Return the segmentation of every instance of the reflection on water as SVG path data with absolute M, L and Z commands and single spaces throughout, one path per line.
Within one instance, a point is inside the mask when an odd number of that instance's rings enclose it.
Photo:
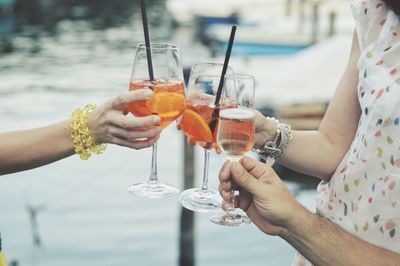
M 71 265 L 100 266 L 119 265 L 190 265 L 193 258 L 196 265 L 288 265 L 294 250 L 282 240 L 263 235 L 252 225 L 233 229 L 214 225 L 208 221 L 208 214 L 197 214 L 193 216 L 186 212 L 181 215 L 181 208 L 175 197 L 159 200 L 151 200 L 133 197 L 125 190 L 130 184 L 147 180 L 151 154 L 151 149 L 136 151 L 110 145 L 104 155 L 96 156 L 86 163 L 75 156 L 45 167 L 6 176 L 0 178 L 0 225 L 5 253 L 10 260 L 18 260 L 19 265 Z M 135 45 L 142 40 L 142 31 L 137 1 L 78 1 L 18 0 L 13 18 L 13 30 L 7 34 L 13 52 L 0 54 L 0 132 L 40 126 L 67 118 L 74 108 L 90 103 L 100 103 L 119 93 L 127 91 Z M 182 134 L 171 125 L 162 135 L 159 145 L 159 172 L 162 180 L 176 186 L 183 188 L 183 143 Z M 162 1 L 150 1 L 149 16 L 152 22 L 151 31 L 154 40 L 169 40 L 174 36 Z M 218 188 L 217 173 L 226 158 L 212 154 L 210 166 L 210 188 Z M 202 153 L 196 148 L 195 185 L 199 186 L 201 173 Z M 300 195 L 308 205 L 313 193 L 305 191 Z M 182 51 L 193 51 L 182 55 L 189 56 L 195 54 L 191 46 L 182 45 Z M 186 36 L 172 39 L 180 44 L 187 44 Z

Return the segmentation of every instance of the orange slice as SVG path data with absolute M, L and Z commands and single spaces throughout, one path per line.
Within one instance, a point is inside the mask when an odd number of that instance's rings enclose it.
M 168 116 L 173 116 L 172 113 L 175 113 L 175 115 L 179 116 L 180 112 L 181 114 L 185 108 L 185 97 L 182 93 L 168 92 L 156 92 L 153 97 L 149 100 L 148 104 L 149 108 L 151 108 L 153 113 L 160 114 L 160 115 L 165 114 Z
M 210 129 L 208 125 L 200 115 L 195 112 L 191 110 L 187 109 L 183 114 L 179 124 L 178 126 L 183 130 L 188 137 L 196 141 L 212 142 L 213 137 Z
M 162 117 L 173 119 L 178 117 L 185 109 L 186 104 L 184 94 L 180 93 L 170 92 L 156 92 L 150 100 L 144 101 L 135 102 L 128 105 L 129 110 L 136 116 L 147 116 L 152 114 L 156 114 Z

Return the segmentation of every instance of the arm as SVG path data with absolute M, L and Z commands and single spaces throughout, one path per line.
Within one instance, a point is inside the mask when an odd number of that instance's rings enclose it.
M 43 127 L 14 132 L 0 133 L 0 175 L 21 171 L 45 165 L 72 155 L 75 153 L 73 143 L 71 136 L 70 120 L 65 121 Z M 157 126 L 160 120 L 158 116 L 138 117 L 124 115 L 123 111 L 127 103 L 150 98 L 153 94 L 147 90 L 136 90 L 138 91 L 124 93 L 102 105 L 89 114 L 88 121 L 88 127 L 95 143 L 111 143 L 136 149 L 139 149 L 150 146 L 158 139 L 161 129 Z
M 297 206 L 295 210 L 295 215 L 281 232 L 280 236 L 284 239 L 296 249 L 311 262 L 315 265 L 355 265 L 394 266 L 400 264 L 400 255 L 380 247 L 373 245 L 350 234 L 331 222 L 316 215 L 310 213 L 301 206 Z
M 75 153 L 70 135 L 71 133 L 69 125 L 69 121 L 64 121 L 59 123 L 39 128 L 15 132 L 4 133 L 0 134 L 0 174 L 5 174 L 29 169 L 50 163 L 69 156 Z
M 234 182 L 240 190 L 239 202 L 241 207 L 248 215 L 259 229 L 267 234 L 280 236 L 290 244 L 315 265 L 366 265 L 383 266 L 400 265 L 400 255 L 369 243 L 354 236 L 329 221 L 310 213 L 299 204 L 276 174 L 273 169 L 253 159 L 244 157 L 240 162 L 226 162 L 219 174 L 220 183 L 220 193 L 224 200 L 230 201 L 230 190 Z
M 356 35 L 354 34 L 351 52 L 348 64 L 322 121 L 317 131 L 293 131 L 293 138 L 284 154 L 280 163 L 288 167 L 298 171 L 325 179 L 329 179 L 348 149 L 354 137 L 361 112 L 357 96 L 358 73 L 357 66 L 360 52 Z M 255 147 L 261 148 L 268 139 L 272 139 L 276 131 L 276 127 L 273 122 L 266 119 L 261 119 L 259 114 L 256 126 L 256 142 Z

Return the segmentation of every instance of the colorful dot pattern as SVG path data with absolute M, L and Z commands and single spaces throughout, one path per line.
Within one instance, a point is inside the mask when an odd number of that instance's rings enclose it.
M 349 149 L 331 179 L 320 183 L 317 190 L 317 211 L 319 215 L 337 224 L 345 230 L 360 238 L 373 244 L 400 253 L 400 35 L 400 18 L 381 1 L 377 0 L 353 0 L 352 5 L 361 54 L 358 64 L 359 75 L 358 94 L 359 103 L 362 111 L 356 135 Z M 294 260 L 293 265 L 313 265 L 298 253 Z

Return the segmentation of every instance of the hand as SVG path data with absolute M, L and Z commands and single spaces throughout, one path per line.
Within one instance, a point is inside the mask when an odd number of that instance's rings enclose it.
M 301 207 L 294 198 L 281 180 L 277 175 L 273 169 L 251 158 L 245 157 L 238 162 L 226 161 L 219 174 L 220 184 L 220 193 L 225 201 L 230 201 L 231 197 L 231 190 L 234 186 L 238 188 L 240 192 L 239 197 L 239 207 L 244 210 L 258 228 L 264 232 L 271 235 L 280 235 L 285 227 L 287 227 L 296 211 Z
M 160 119 L 158 116 L 152 115 L 144 117 L 136 117 L 128 114 L 126 107 L 128 103 L 150 99 L 154 93 L 149 89 L 141 89 L 121 94 L 115 98 L 108 101 L 104 104 L 98 107 L 92 112 L 89 115 L 89 129 L 96 144 L 105 143 L 111 143 L 136 149 L 140 149 L 151 146 L 158 140 L 161 129 L 159 126 Z
M 267 118 L 261 114 L 262 113 L 257 110 L 255 112 L 255 141 L 254 148 L 259 148 L 259 149 L 263 148 L 266 142 L 270 140 L 273 140 L 276 134 L 277 128 L 276 124 L 272 120 Z

